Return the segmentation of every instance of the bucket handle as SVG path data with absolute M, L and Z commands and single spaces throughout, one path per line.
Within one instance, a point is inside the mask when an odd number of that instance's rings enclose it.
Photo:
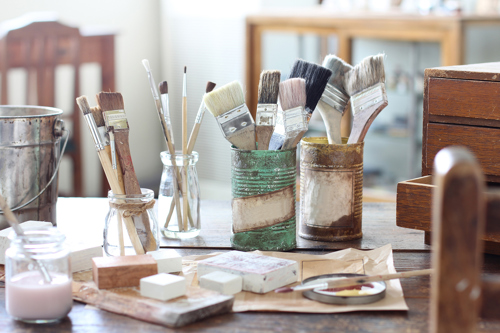
M 15 211 L 25 207 L 41 196 L 51 184 L 57 175 L 68 141 L 70 135 L 70 131 L 64 128 L 64 125 L 62 125 L 62 128 L 55 126 L 54 130 L 56 135 L 61 132 L 60 136 L 63 133 L 67 133 L 66 138 L 63 145 L 58 162 L 57 163 L 55 171 L 51 178 L 45 187 L 34 197 L 27 202 L 21 205 L 14 208 L 11 208 L 11 211 Z M 0 215 L 3 215 L 3 211 L 1 209 L 0 211 Z

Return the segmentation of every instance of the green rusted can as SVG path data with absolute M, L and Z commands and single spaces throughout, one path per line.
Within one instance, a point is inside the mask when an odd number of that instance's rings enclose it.
M 254 250 L 275 251 L 285 251 L 294 249 L 296 245 L 296 232 L 295 199 L 297 174 L 296 163 L 296 148 L 282 151 L 276 150 L 240 150 L 233 147 L 231 152 L 232 162 L 231 176 L 232 182 L 232 227 L 231 244 L 234 249 L 246 251 Z

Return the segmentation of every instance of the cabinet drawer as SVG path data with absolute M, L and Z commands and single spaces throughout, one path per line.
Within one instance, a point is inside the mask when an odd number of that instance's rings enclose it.
M 430 117 L 435 116 L 443 116 L 450 117 L 467 118 L 471 120 L 492 120 L 494 124 L 489 125 L 499 127 L 496 121 L 500 121 L 500 82 L 449 79 L 437 78 L 429 78 L 428 87 L 428 110 Z M 446 122 L 455 122 L 452 120 Z M 431 123 L 434 120 L 430 119 Z
M 427 131 L 426 146 L 423 151 L 424 166 L 427 168 L 426 172 L 431 173 L 435 156 L 442 148 L 452 145 L 460 145 L 468 147 L 474 153 L 482 167 L 484 173 L 488 176 L 488 181 L 500 182 L 500 129 L 457 125 L 430 123 L 427 126 Z

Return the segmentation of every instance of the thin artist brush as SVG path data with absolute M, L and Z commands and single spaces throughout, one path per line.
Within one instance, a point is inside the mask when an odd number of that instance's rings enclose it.
M 182 185 L 183 203 L 183 210 L 182 223 L 184 231 L 188 231 L 187 215 L 188 209 L 187 210 L 188 204 L 187 181 L 187 170 L 186 157 L 188 153 L 187 148 L 187 110 L 187 76 L 186 72 L 187 68 L 185 65 L 184 70 L 183 80 L 182 103 L 182 146 L 183 162 L 183 179 Z M 180 225 L 179 228 L 180 231 Z
M 243 90 L 241 84 L 237 81 L 233 81 L 205 95 L 203 100 L 208 109 L 214 116 L 225 138 L 238 149 L 256 150 L 255 137 L 255 123 L 245 102 Z
M 258 103 L 256 113 L 255 129 L 256 133 L 256 140 L 258 143 L 257 150 L 267 150 L 269 146 L 269 142 L 273 133 L 276 122 L 278 108 L 277 104 L 281 74 L 279 70 L 266 70 L 261 73 L 258 89 Z
M 371 124 L 377 116 L 388 104 L 387 96 L 385 86 L 384 53 L 379 55 L 366 57 L 362 62 L 354 67 L 351 71 L 347 72 L 345 79 L 345 85 L 347 93 L 351 96 L 351 106 L 353 114 L 353 126 L 348 140 L 348 144 L 362 142 Z
M 205 113 L 206 108 L 205 104 L 202 99 L 195 121 L 195 123 L 192 130 L 189 138 L 188 143 L 187 153 L 190 154 L 192 153 L 200 128 L 203 117 Z M 208 81 L 206 87 L 206 89 L 205 94 L 209 93 L 215 88 L 216 84 L 210 81 Z

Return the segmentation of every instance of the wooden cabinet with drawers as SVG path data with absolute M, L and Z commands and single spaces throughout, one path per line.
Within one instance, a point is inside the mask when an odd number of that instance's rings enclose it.
M 425 70 L 422 163 L 422 178 L 400 182 L 397 189 L 397 226 L 426 231 L 426 243 L 430 240 L 429 233 L 431 229 L 432 177 L 434 158 L 442 148 L 452 145 L 460 145 L 468 147 L 477 158 L 489 183 L 488 223 L 490 231 L 496 228 L 500 221 L 497 211 L 500 211 L 500 74 L 500 62 L 492 63 L 432 68 Z M 500 235 L 491 232 L 485 235 L 487 253 L 500 254 Z

